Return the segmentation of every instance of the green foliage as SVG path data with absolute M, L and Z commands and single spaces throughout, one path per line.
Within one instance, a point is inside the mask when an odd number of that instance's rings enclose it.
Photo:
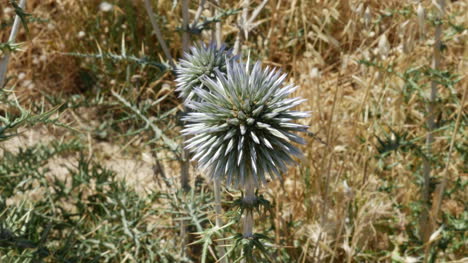
M 19 43 L 13 43 L 7 42 L 5 43 L 0 43 L 0 56 L 8 52 L 16 52 L 21 50 L 21 44 Z
M 411 110 L 418 112 L 424 116 L 428 115 L 428 105 L 432 104 L 435 110 L 435 129 L 431 131 L 438 136 L 443 137 L 447 146 L 454 136 L 463 137 L 462 129 L 458 130 L 458 134 L 454 133 L 456 118 L 456 109 L 462 107 L 460 99 L 456 94 L 455 86 L 461 81 L 460 76 L 449 70 L 438 70 L 426 65 L 411 66 L 403 70 L 396 70 L 395 65 L 377 61 L 358 60 L 359 64 L 377 69 L 380 73 L 395 76 L 403 80 L 404 86 L 396 91 L 406 104 L 413 103 Z M 410 134 L 404 130 L 398 131 L 391 127 L 387 129 L 381 128 L 375 133 L 383 135 L 374 135 L 376 139 L 375 147 L 377 151 L 375 157 L 382 172 L 390 171 L 394 166 L 401 164 L 404 159 L 411 156 L 424 160 L 429 160 L 435 172 L 446 165 L 445 161 L 448 157 L 448 151 L 435 151 L 428 149 L 425 138 L 426 134 Z M 416 257 L 422 254 L 426 247 L 419 231 L 420 223 L 419 219 L 428 205 L 421 200 L 412 201 L 409 205 L 399 204 L 400 211 L 409 213 L 411 218 L 406 226 L 406 234 L 408 241 L 399 244 L 395 251 L 391 253 L 392 260 L 396 262 L 405 262 L 403 255 Z M 459 253 L 459 241 L 466 237 L 459 230 L 465 229 L 467 225 L 459 225 L 461 218 L 466 217 L 465 213 L 456 219 L 448 213 L 443 213 L 443 222 L 437 222 L 444 226 L 441 238 L 435 241 L 435 245 L 431 246 L 427 262 L 436 262 L 441 253 L 446 253 L 449 247 L 453 249 L 450 253 L 455 254 Z M 378 190 L 391 194 L 396 192 L 399 178 L 389 178 L 382 173 L 383 183 Z M 414 176 L 413 182 L 422 190 L 424 183 L 422 165 L 407 165 L 406 167 Z M 439 174 L 433 173 L 428 182 L 430 195 L 432 195 L 442 180 Z M 440 89 L 436 102 L 431 102 L 428 98 L 427 91 L 431 88 L 429 83 L 434 83 Z M 453 189 L 446 189 L 443 195 L 448 195 L 461 189 L 457 186 L 460 180 Z M 418 123 L 408 111 L 406 118 L 406 123 Z M 462 156 L 466 156 L 466 151 L 456 146 L 456 151 Z M 377 123 L 381 123 L 381 116 L 376 114 L 374 117 Z M 456 107 L 449 107 L 445 105 L 456 105 Z M 464 116 L 462 122 L 467 122 Z M 441 20 L 436 22 L 442 24 Z M 428 131 L 428 127 L 423 127 Z
M 25 12 L 24 9 L 19 6 L 14 0 L 10 0 L 10 3 L 13 7 L 17 16 L 20 18 L 22 24 L 26 31 L 27 32 L 29 32 L 28 23 L 27 18 L 32 15 L 30 14 Z
M 252 203 L 245 203 L 243 199 L 244 199 L 244 194 L 241 195 L 241 197 L 233 201 L 232 204 L 233 208 L 235 208 L 239 209 L 239 210 L 238 214 L 242 215 L 243 213 L 247 211 L 251 211 L 255 210 L 256 211 L 260 214 L 264 214 L 269 211 L 270 213 L 272 208 L 270 201 L 264 198 L 264 195 L 258 193 L 258 189 L 255 194 L 255 201 Z
M 213 25 L 218 22 L 220 22 L 230 16 L 232 16 L 237 14 L 242 10 L 240 9 L 228 9 L 224 10 L 221 10 L 218 15 L 211 17 L 207 17 L 201 16 L 202 22 L 198 23 L 195 23 L 186 30 L 187 31 L 194 35 L 200 35 L 204 29 L 205 30 L 213 29 Z M 177 30 L 180 31 L 184 31 L 182 27 L 177 27 L 176 31 Z
M 19 114 L 12 114 L 7 111 L 2 114 L 0 112 L 0 142 L 8 139 L 16 135 L 17 129 L 24 126 L 29 127 L 39 124 L 52 124 L 60 126 L 67 127 L 60 123 L 57 118 L 50 118 L 58 111 L 58 107 L 52 109 L 47 111 L 42 111 L 38 114 L 32 114 L 28 111 L 22 107 L 16 99 L 9 99 L 7 94 L 4 90 L 0 90 L 0 102 L 4 103 L 4 105 L 10 105 L 15 112 L 19 112 Z
M 243 258 L 247 263 L 268 262 L 275 262 L 270 256 L 271 252 L 267 249 L 266 242 L 271 241 L 266 235 L 256 233 L 250 238 L 244 238 L 241 233 L 234 235 L 235 247 L 240 247 L 242 252 L 240 257 L 233 262 L 240 262 Z
M 134 63 L 137 65 L 146 66 L 150 66 L 155 68 L 163 72 L 168 70 L 169 66 L 155 61 L 148 57 L 138 58 L 134 56 L 125 54 L 125 50 L 123 50 L 124 54 L 119 55 L 119 54 L 108 53 L 98 54 L 93 54 L 71 53 L 63 53 L 66 55 L 80 57 L 84 58 L 103 59 L 107 59 L 115 63 L 118 62 L 129 62 Z
M 17 153 L 13 153 L 6 150 L 3 154 L 3 161 L 0 165 L 0 189 L 2 192 L 2 199 L 12 197 L 17 191 L 22 192 L 33 189 L 33 186 L 29 183 L 34 180 L 39 180 L 43 182 L 48 169 L 41 169 L 45 164 L 46 166 L 48 160 L 58 155 L 74 152 L 83 148 L 77 141 L 72 141 L 67 143 L 59 142 L 53 142 L 49 145 L 42 145 L 38 144 L 28 148 L 19 148 Z
M 0 128 L 0 141 L 5 140 L 15 135 L 16 135 L 15 130 L 22 126 L 30 126 L 41 123 L 43 124 L 50 123 L 54 123 L 59 124 L 57 119 L 49 119 L 51 115 L 52 115 L 56 112 L 57 108 L 51 110 L 47 112 L 37 115 L 32 115 L 28 112 L 22 108 L 19 108 L 20 112 L 20 116 L 14 117 L 8 115 L 7 113 L 5 117 L 0 116 L 0 121 L 3 125 Z
M 162 221 L 156 222 L 149 219 L 161 217 L 162 210 L 150 208 L 150 204 L 157 204 L 165 198 L 159 193 L 153 193 L 145 197 L 140 196 L 123 182 L 115 178 L 115 173 L 81 156 L 77 161 L 77 167 L 68 167 L 66 178 L 59 178 L 44 168 L 44 164 L 53 157 L 69 151 L 79 150 L 80 146 L 74 142 L 66 144 L 53 144 L 49 146 L 36 147 L 14 154 L 7 154 L 8 161 L 0 168 L 2 172 L 0 176 L 4 189 L 15 189 L 15 191 L 2 196 L 0 208 L 0 257 L 3 262 L 13 262 L 21 258 L 25 262 L 78 262 L 120 262 L 125 257 L 137 259 L 141 262 L 173 262 L 178 259 L 170 250 L 172 246 L 167 247 L 160 230 L 165 228 Z M 13 194 L 42 189 L 45 195 L 35 200 L 14 201 Z M 27 184 L 37 179 L 40 183 L 33 188 Z M 21 173 L 20 180 L 16 174 Z M 14 203 L 9 205 L 7 200 Z

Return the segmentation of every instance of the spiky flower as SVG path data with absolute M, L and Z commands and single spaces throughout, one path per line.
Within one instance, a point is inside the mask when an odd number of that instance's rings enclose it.
M 191 47 L 190 52 L 184 53 L 184 58 L 180 60 L 180 63 L 176 70 L 178 76 L 176 80 L 177 84 L 177 88 L 176 90 L 180 92 L 180 95 L 186 102 L 192 100 L 199 100 L 199 99 L 194 92 L 194 88 L 203 87 L 202 78 L 216 78 L 216 71 L 224 73 L 226 72 L 226 65 L 230 60 L 235 59 L 230 49 L 228 51 L 224 45 L 218 48 L 215 44 L 206 45 L 202 43 L 198 46 Z
M 194 153 L 193 159 L 197 160 L 200 167 L 214 179 L 225 179 L 227 183 L 245 190 L 247 182 L 254 182 L 256 187 L 265 182 L 268 175 L 273 179 L 286 170 L 286 166 L 293 162 L 292 155 L 301 156 L 301 151 L 293 143 L 304 143 L 303 139 L 294 133 L 306 130 L 308 126 L 294 123 L 294 121 L 309 116 L 307 112 L 294 111 L 293 108 L 305 100 L 298 98 L 287 98 L 298 87 L 291 85 L 283 86 L 286 75 L 269 68 L 263 69 L 259 61 L 253 66 L 248 63 L 231 63 L 226 65 L 226 74 L 216 73 L 216 79 L 204 78 L 203 83 L 209 90 L 197 87 L 193 90 L 201 100 L 188 102 L 187 106 L 193 110 L 183 118 L 188 122 L 182 132 L 186 135 L 194 135 L 187 142 L 186 148 Z

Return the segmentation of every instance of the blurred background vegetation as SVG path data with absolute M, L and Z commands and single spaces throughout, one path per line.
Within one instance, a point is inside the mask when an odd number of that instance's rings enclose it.
M 273 262 L 466 262 L 467 258 L 467 115 L 466 91 L 468 2 L 447 0 L 442 18 L 434 1 L 269 0 L 262 8 L 241 48 L 269 66 L 281 68 L 299 88 L 294 94 L 309 99 L 300 109 L 312 112 L 312 117 L 305 121 L 310 127 L 306 145 L 302 147 L 306 157 L 284 175 L 284 182 L 272 182 L 260 192 L 271 202 L 270 210 L 257 221 L 256 229 L 269 237 L 266 246 Z M 181 189 L 179 178 L 184 166 L 180 118 L 183 108 L 175 90 L 174 76 L 154 33 L 142 1 L 50 0 L 28 0 L 23 14 L 23 22 L 16 40 L 20 48 L 12 53 L 5 85 L 0 94 L 0 262 L 201 262 L 215 262 L 214 238 L 202 232 L 214 223 L 213 194 L 207 179 L 196 170 L 196 164 L 190 164 L 190 191 Z M 215 21 L 221 21 L 223 41 L 233 48 L 239 29 L 242 1 L 232 0 L 216 2 L 208 0 L 197 24 L 189 30 L 191 43 L 210 42 Z M 151 1 L 156 18 L 172 56 L 177 59 L 182 56 L 182 19 L 181 0 Z M 3 54 L 15 15 L 19 11 L 11 1 L 0 0 L 0 42 Z M 432 66 L 436 26 L 442 28 L 439 69 Z M 233 202 L 241 193 L 224 188 L 224 210 L 238 213 Z M 426 143 L 429 111 L 434 118 L 433 141 L 429 149 Z M 190 18 L 195 18 L 200 1 L 191 0 L 189 4 Z M 224 236 L 231 236 L 240 231 L 236 224 L 225 227 Z M 423 168 L 424 161 L 430 163 L 432 170 L 426 186 Z M 435 83 L 438 92 L 436 100 L 430 101 L 431 83 Z M 252 1 L 250 12 L 264 1 Z M 204 245 L 211 251 L 202 256 Z M 437 206 L 438 198 L 442 200 L 439 213 Z

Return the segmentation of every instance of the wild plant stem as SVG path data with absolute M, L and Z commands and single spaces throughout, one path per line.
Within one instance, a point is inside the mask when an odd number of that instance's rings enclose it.
M 215 204 L 216 220 L 216 224 L 219 228 L 220 227 L 222 226 L 222 222 L 221 218 L 222 210 L 220 194 L 220 183 L 218 179 L 214 179 L 213 181 L 215 200 Z
M 182 51 L 187 52 L 189 48 L 190 43 L 189 22 L 189 0 L 182 0 Z M 180 179 L 181 187 L 186 194 L 190 189 L 189 178 L 189 174 L 190 162 L 189 164 L 190 155 L 189 151 L 183 148 L 182 153 L 182 157 L 180 161 L 181 166 L 181 170 Z M 188 230 L 185 221 L 181 221 L 181 235 L 183 236 L 184 240 L 188 240 L 188 236 L 187 234 Z M 185 242 L 184 247 L 184 256 L 186 253 L 187 245 Z M 186 109 L 183 110 L 186 111 Z
M 141 119 L 145 122 L 147 126 L 151 128 L 154 134 L 154 139 L 157 140 L 162 139 L 162 140 L 166 146 L 167 145 L 173 152 L 177 152 L 178 146 L 178 144 L 173 140 L 164 134 L 162 130 L 160 129 L 149 119 L 136 107 L 134 106 L 124 98 L 116 92 L 113 90 L 111 90 L 111 94 L 119 100 L 123 105 L 127 107 L 135 113 Z
M 183 22 L 182 29 L 183 27 L 182 38 L 182 44 L 183 52 L 187 52 L 189 48 L 191 35 L 188 30 L 189 28 L 189 0 L 182 0 L 182 14 Z M 189 150 L 183 149 L 181 164 L 181 173 L 180 178 L 181 182 L 181 186 L 184 191 L 188 191 L 190 189 L 189 180 L 189 174 L 190 162 L 189 164 L 190 155 Z
M 434 110 L 437 97 L 437 81 L 433 80 L 431 83 L 431 88 L 429 102 L 427 107 L 428 115 L 426 124 L 427 126 L 428 132 L 426 136 L 427 158 L 424 159 L 423 164 L 423 176 L 424 180 L 422 197 L 424 204 L 424 210 L 421 219 L 422 219 L 420 232 L 424 242 L 427 242 L 432 231 L 431 223 L 429 217 L 430 201 L 431 195 L 430 190 L 431 166 L 432 144 L 434 140 L 433 133 L 435 126 L 435 115 Z M 433 53 L 432 66 L 434 70 L 439 70 L 441 59 L 441 48 L 442 26 L 442 22 L 436 25 L 435 34 L 435 43 Z M 444 0 L 438 0 L 438 17 L 439 19 L 443 18 L 445 2 Z
M 233 52 L 236 56 L 240 53 L 242 41 L 247 40 L 248 36 L 248 11 L 250 4 L 250 0 L 244 0 L 242 6 L 243 7 L 241 19 L 240 17 L 238 21 L 239 31 L 237 34 L 236 39 L 234 46 L 234 50 Z
M 183 27 L 182 36 L 182 41 L 183 51 L 186 52 L 189 48 L 190 42 L 189 23 L 189 0 L 182 0 L 182 16 L 183 20 L 182 29 Z
M 270 0 L 263 0 L 261 4 L 255 8 L 255 9 L 252 13 L 247 23 L 249 26 L 249 30 L 250 28 L 250 27 L 253 23 L 255 19 L 260 13 L 261 11 L 265 6 L 268 2 Z
M 5 82 L 7 67 L 8 69 L 8 64 L 10 56 L 10 52 L 9 51 L 5 51 L 4 57 L 0 59 L 0 89 L 2 89 Z M 16 15 L 14 21 L 10 35 L 8 41 L 8 43 L 13 44 L 16 38 L 17 32 L 18 32 L 21 21 L 20 15 Z M 26 1 L 27 0 L 21 0 L 19 4 L 19 7 L 23 9 L 25 7 Z
M 200 0 L 199 5 L 196 12 L 195 16 L 192 23 L 191 28 L 195 28 L 197 25 L 199 19 L 204 8 L 205 2 L 207 0 Z
M 432 209 L 433 213 L 433 218 L 437 218 L 438 214 L 440 210 L 441 204 L 443 197 L 445 188 L 447 184 L 447 177 L 448 169 L 451 159 L 451 153 L 452 153 L 457 133 L 460 126 L 461 118 L 463 114 L 463 110 L 467 95 L 468 87 L 467 83 L 465 85 L 464 92 L 462 98 L 459 110 L 458 109 L 457 117 L 455 125 L 452 136 L 447 159 L 443 174 L 442 175 L 442 182 L 438 190 L 438 194 L 436 195 L 436 199 L 434 203 L 434 208 Z
M 149 17 L 154 31 L 156 35 L 158 41 L 161 46 L 162 49 L 172 68 L 175 69 L 175 64 L 167 45 L 163 37 L 160 29 L 157 22 L 154 14 L 152 10 L 151 4 L 149 0 L 144 0 L 145 8 Z
M 181 187 L 186 193 L 189 189 L 190 190 L 189 174 L 190 162 L 190 154 L 188 150 L 184 149 L 182 151 L 182 157 L 180 161 L 181 165 L 181 172 L 180 179 Z
M 244 34 L 244 39 L 247 40 L 248 38 L 248 31 L 249 27 L 248 22 L 248 12 L 250 5 L 250 0 L 244 0 L 243 2 L 242 19 L 242 34 Z
M 254 225 L 253 218 L 253 212 L 252 210 L 248 210 L 247 209 L 246 214 L 244 217 L 244 226 L 243 237 L 245 238 L 249 238 L 253 236 L 253 223 Z
M 432 212 L 431 217 L 433 221 L 436 221 L 439 213 L 444 194 L 445 188 L 447 184 L 448 178 L 448 168 L 450 164 L 451 160 L 451 156 L 456 139 L 458 131 L 460 124 L 461 118 L 466 100 L 467 93 L 468 89 L 468 85 L 465 85 L 464 91 L 461 102 L 460 107 L 458 111 L 455 125 L 449 148 L 448 155 L 443 173 L 442 174 L 442 181 L 438 189 L 432 208 Z M 429 261 L 429 254 L 431 250 L 432 244 L 429 239 L 429 243 L 426 245 L 425 252 L 425 257 L 424 261 L 427 262 Z
M 222 213 L 221 198 L 221 187 L 220 183 L 218 179 L 214 179 L 213 181 L 215 200 L 215 219 L 216 227 L 220 229 L 223 225 L 222 219 L 221 217 Z M 227 263 L 227 259 L 225 256 L 226 252 L 224 246 L 223 248 L 224 242 L 222 241 L 218 241 L 219 245 L 217 246 L 217 250 L 218 254 L 221 259 L 220 262 L 225 263 Z
M 248 182 L 246 183 L 245 194 L 243 198 L 243 204 L 249 206 L 247 207 L 249 208 L 244 210 L 243 224 L 243 238 L 249 239 L 249 238 L 253 237 L 253 228 L 254 222 L 252 205 L 254 204 L 255 200 L 255 192 L 254 181 L 251 175 L 248 178 Z M 245 263 L 246 261 L 244 258 L 241 262 L 241 263 Z
M 216 42 L 218 49 L 222 44 L 222 27 L 221 22 L 216 22 L 215 27 L 215 36 Z M 220 12 L 219 13 L 220 0 L 215 0 L 217 7 L 215 7 L 215 16 L 218 16 Z
M 245 210 L 245 213 L 243 223 L 243 237 L 245 238 L 249 238 L 253 236 L 253 227 L 254 223 L 253 214 L 253 210 L 249 208 Z M 244 204 L 249 205 L 249 206 L 254 204 L 256 198 L 255 193 L 255 184 L 254 180 L 251 175 L 248 178 L 249 182 L 247 182 L 245 190 L 245 195 L 243 199 Z

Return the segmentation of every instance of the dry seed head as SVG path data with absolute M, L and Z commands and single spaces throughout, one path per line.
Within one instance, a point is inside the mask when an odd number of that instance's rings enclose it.
M 210 77 L 203 78 L 203 84 L 208 90 L 197 87 L 193 90 L 201 100 L 188 102 L 187 105 L 191 110 L 183 120 L 187 122 L 182 134 L 194 136 L 187 141 L 186 148 L 195 154 L 193 159 L 197 160 L 200 168 L 209 174 L 212 178 L 225 180 L 227 184 L 244 190 L 251 181 L 257 187 L 266 182 L 266 178 L 269 174 L 272 179 L 281 176 L 281 172 L 285 172 L 288 164 L 293 163 L 292 156 L 302 156 L 301 152 L 293 143 L 302 143 L 306 142 L 294 132 L 305 132 L 309 126 L 294 123 L 295 121 L 309 116 L 307 112 L 294 111 L 293 108 L 305 100 L 298 98 L 288 98 L 298 87 L 291 85 L 283 85 L 286 75 L 270 68 L 262 69 L 261 63 L 257 62 L 254 66 L 242 63 L 231 63 L 226 65 L 227 70 L 225 74 L 217 72 L 215 81 Z

